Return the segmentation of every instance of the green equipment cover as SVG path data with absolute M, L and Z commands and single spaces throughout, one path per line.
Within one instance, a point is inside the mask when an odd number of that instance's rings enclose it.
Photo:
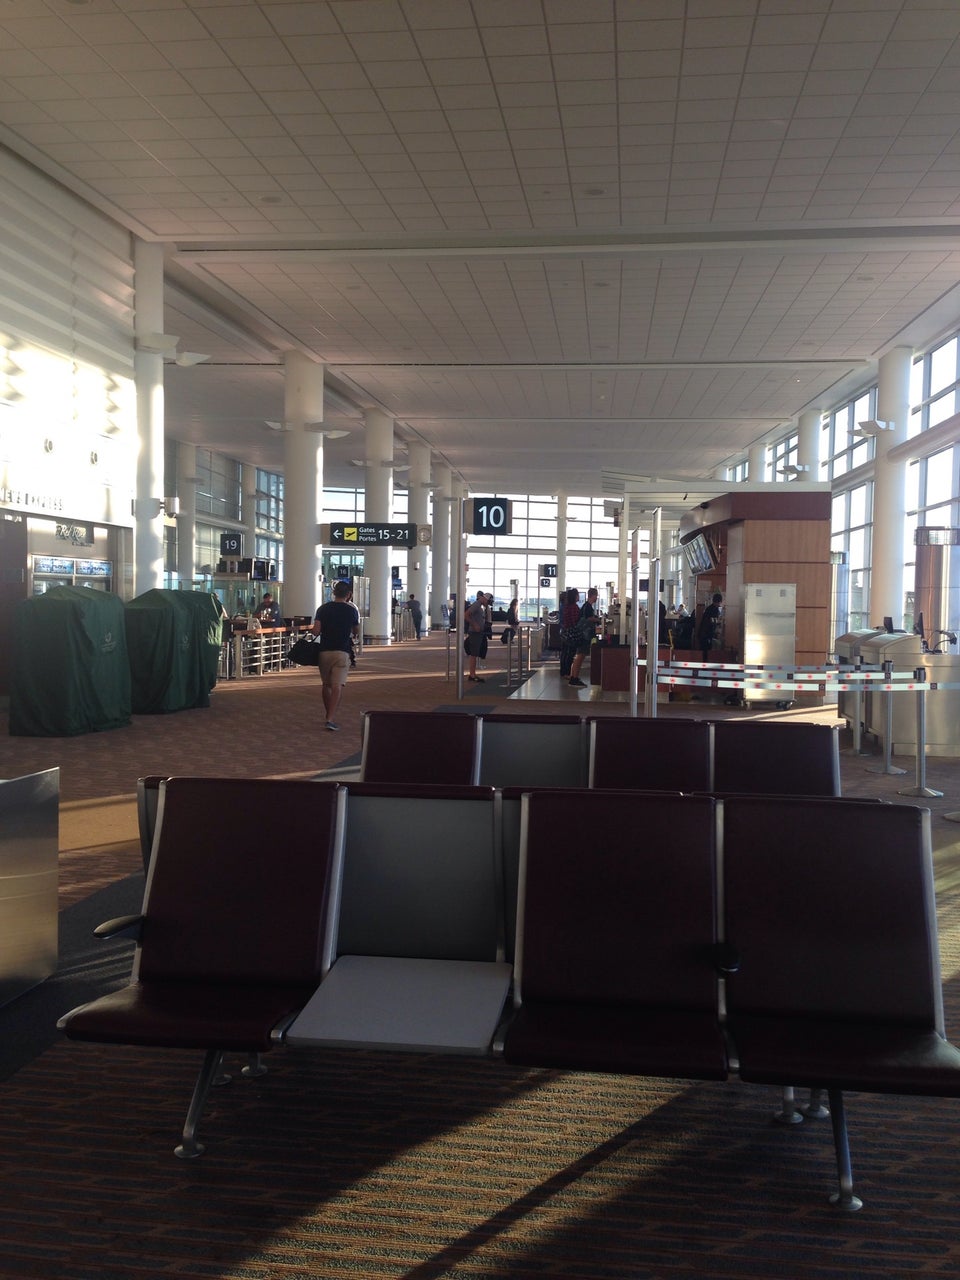
M 222 631 L 221 614 L 216 597 L 209 593 L 153 589 L 128 602 L 125 610 L 127 647 L 129 654 L 132 689 L 132 708 L 135 714 L 167 713 L 184 709 L 210 706 L 210 692 L 216 683 Z
M 131 720 L 131 683 L 124 623 L 124 605 L 117 596 L 91 588 L 63 586 L 51 589 L 41 596 L 19 602 L 14 609 L 12 624 L 12 669 L 9 726 L 11 735 L 65 737 L 126 726 Z

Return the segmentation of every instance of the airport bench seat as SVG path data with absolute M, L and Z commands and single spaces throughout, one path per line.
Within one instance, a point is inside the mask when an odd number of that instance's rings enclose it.
M 709 962 L 716 942 L 715 813 L 711 799 L 626 792 L 549 791 L 528 793 L 523 799 L 515 989 L 516 1016 L 505 1031 L 504 1054 L 509 1063 L 723 1080 L 729 1071 L 718 1015 L 718 979 Z M 669 858 L 656 852 L 669 846 Z
M 283 1023 L 308 1001 L 329 964 L 330 909 L 342 858 L 345 793 L 335 785 L 280 780 L 192 778 L 169 778 L 160 783 L 157 824 L 141 916 L 106 923 L 98 932 L 109 937 L 139 921 L 138 939 L 130 985 L 67 1012 L 57 1023 L 70 1039 L 206 1050 L 177 1154 L 188 1159 L 204 1150 L 196 1137 L 199 1117 L 226 1050 L 258 1055 L 282 1038 Z M 250 812 L 270 812 L 273 822 L 269 855 L 249 849 Z

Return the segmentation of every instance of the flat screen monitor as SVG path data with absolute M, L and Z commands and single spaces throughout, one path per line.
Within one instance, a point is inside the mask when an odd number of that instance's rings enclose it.
M 695 574 L 707 573 L 716 570 L 719 566 L 719 561 L 715 547 L 709 537 L 702 533 L 698 533 L 681 545 L 689 570 Z

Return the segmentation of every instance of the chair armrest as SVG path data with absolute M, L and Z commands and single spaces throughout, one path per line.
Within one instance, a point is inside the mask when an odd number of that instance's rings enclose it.
M 741 964 L 741 956 L 738 950 L 728 941 L 714 944 L 714 964 L 720 976 L 727 976 L 738 972 Z
M 138 938 L 140 933 L 144 917 L 140 914 L 117 917 L 102 923 L 94 928 L 94 936 L 101 939 L 108 939 L 127 936 Z

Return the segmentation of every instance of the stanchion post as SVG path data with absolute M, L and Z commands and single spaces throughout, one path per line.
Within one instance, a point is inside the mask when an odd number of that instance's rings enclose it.
M 881 766 L 872 767 L 869 771 L 888 775 L 903 775 L 907 771 L 892 765 L 893 710 L 893 691 L 888 687 L 884 692 L 884 729 L 883 762 Z M 884 684 L 890 685 L 892 679 L 893 665 L 891 660 L 884 660 L 883 665 Z
M 898 794 L 931 798 L 941 797 L 943 792 L 927 787 L 925 777 L 926 739 L 926 710 L 925 701 L 927 692 L 926 683 L 926 668 L 920 667 L 914 671 L 914 677 L 919 686 L 917 690 L 916 725 L 916 782 L 914 786 L 900 790 Z
M 849 753 L 855 755 L 861 755 L 872 754 L 862 748 L 862 735 L 863 719 L 862 715 L 863 697 L 863 687 L 859 679 L 862 669 L 861 665 L 862 661 L 861 656 L 857 655 L 854 663 L 853 678 L 854 682 L 852 726 L 853 743 Z

